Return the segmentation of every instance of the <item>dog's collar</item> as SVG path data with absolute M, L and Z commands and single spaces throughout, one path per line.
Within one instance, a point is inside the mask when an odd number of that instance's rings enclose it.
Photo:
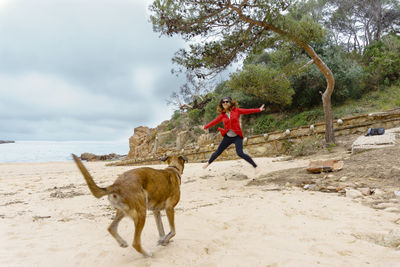
M 173 168 L 173 169 L 176 173 L 179 179 L 179 180 L 181 184 L 181 177 L 179 168 L 175 166 L 168 166 L 168 168 Z

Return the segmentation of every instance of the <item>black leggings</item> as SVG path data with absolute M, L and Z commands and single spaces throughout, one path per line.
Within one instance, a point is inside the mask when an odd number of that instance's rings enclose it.
M 243 138 L 238 135 L 234 137 L 229 137 L 225 135 L 217 150 L 212 154 L 208 162 L 208 163 L 212 163 L 228 146 L 234 143 L 235 143 L 236 151 L 238 156 L 242 158 L 248 162 L 255 168 L 258 166 L 256 164 L 251 157 L 243 152 Z

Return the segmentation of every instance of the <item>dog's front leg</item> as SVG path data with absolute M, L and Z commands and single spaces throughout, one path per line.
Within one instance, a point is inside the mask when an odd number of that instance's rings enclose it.
M 158 243 L 164 246 L 168 244 L 171 238 L 175 236 L 176 232 L 175 233 L 174 215 L 174 208 L 172 207 L 170 208 L 166 208 L 166 212 L 170 227 L 170 232 L 162 239 L 160 239 Z
M 159 234 L 160 240 L 158 241 L 160 241 L 164 238 L 165 234 L 161 218 L 161 215 L 159 210 L 157 210 L 153 211 L 153 212 L 155 219 L 157 227 Z
M 119 244 L 120 246 L 125 248 L 129 246 L 128 245 L 126 241 L 122 239 L 117 230 L 118 226 L 119 223 L 124 216 L 125 216 L 123 212 L 117 209 L 116 208 L 117 212 L 114 219 L 108 228 L 109 233 L 114 237 Z

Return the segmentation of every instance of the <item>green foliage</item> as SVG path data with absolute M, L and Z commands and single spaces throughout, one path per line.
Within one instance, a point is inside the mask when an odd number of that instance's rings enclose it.
M 230 87 L 229 89 L 226 85 L 226 81 L 217 85 L 212 96 L 212 100 L 206 105 L 204 115 L 204 121 L 207 123 L 211 121 L 216 118 L 217 114 L 217 108 L 219 101 L 222 97 L 229 96 L 230 96 L 231 92 Z
M 261 54 L 251 54 L 245 61 L 245 67 L 254 64 L 260 68 L 273 69 L 276 73 L 275 80 L 279 77 L 287 76 L 290 83 L 290 87 L 295 91 L 295 95 L 291 97 L 293 100 L 290 109 L 309 108 L 321 104 L 321 93 L 325 91 L 326 87 L 326 81 L 325 77 L 315 65 L 307 65 L 309 58 L 296 46 L 287 43 L 283 43 L 274 50 L 263 51 Z M 340 103 L 349 98 L 358 99 L 363 93 L 365 88 L 363 82 L 365 75 L 363 68 L 357 61 L 357 59 L 345 52 L 339 47 L 331 44 L 328 39 L 323 42 L 315 43 L 313 45 L 318 53 L 333 72 L 335 79 L 335 88 L 333 92 L 332 99 L 335 104 Z M 271 81 L 264 79 L 265 84 L 271 83 Z
M 400 107 L 400 96 L 398 96 L 395 100 L 394 104 L 398 107 Z
M 332 142 L 330 144 L 329 142 L 326 146 L 326 148 L 328 152 L 332 152 L 333 148 L 337 147 L 336 146 L 336 144 Z
M 371 87 L 378 87 L 382 85 L 388 86 L 400 78 L 400 37 L 393 35 L 389 35 L 382 38 L 382 41 L 376 42 L 368 47 L 367 47 L 363 56 L 363 59 L 365 66 L 366 73 L 368 73 L 368 85 Z
M 275 131 L 288 129 L 303 126 L 317 123 L 323 121 L 324 117 L 323 109 L 319 108 L 314 109 L 298 113 L 297 112 L 284 114 L 260 114 L 255 120 L 253 124 L 252 122 L 251 128 L 253 128 L 253 134 L 261 134 Z
M 202 123 L 203 112 L 201 110 L 197 109 L 193 109 L 188 112 L 189 121 L 190 125 L 198 125 Z
M 275 131 L 279 127 L 277 126 L 278 122 L 276 118 L 275 118 L 270 114 L 261 114 L 256 120 L 254 127 L 254 134 L 262 134 Z
M 233 62 L 252 51 L 260 51 L 269 47 L 273 47 L 277 41 L 285 41 L 294 42 L 300 45 L 321 41 L 325 35 L 325 31 L 319 23 L 313 19 L 313 14 L 305 14 L 298 8 L 294 0 L 281 0 L 269 1 L 249 0 L 242 4 L 233 3 L 225 1 L 204 0 L 200 1 L 182 0 L 156 0 L 149 8 L 151 12 L 151 19 L 154 30 L 168 36 L 179 35 L 188 41 L 196 40 L 188 45 L 188 49 L 180 49 L 175 55 L 173 62 L 177 64 L 181 71 L 187 70 L 194 71 L 198 77 L 205 78 L 225 69 Z
M 199 135 L 205 134 L 205 131 L 202 129 L 198 127 L 196 127 L 193 129 L 193 133 L 197 136 L 201 136 Z
M 314 46 L 315 48 L 321 55 L 322 60 L 326 63 L 334 74 L 335 82 L 335 88 L 332 95 L 332 101 L 336 104 L 344 101 L 349 98 L 357 99 L 362 95 L 364 90 L 363 81 L 365 75 L 362 66 L 354 59 L 347 54 L 339 47 L 325 42 Z M 310 107 L 321 104 L 321 94 L 326 90 L 326 81 L 324 76 L 314 65 L 302 73 L 291 77 L 291 82 L 296 93 L 294 97 L 293 107 L 311 108 Z
M 181 114 L 182 113 L 178 110 L 177 110 L 175 111 L 174 112 L 172 118 L 172 120 L 178 120 L 180 118 Z
M 251 94 L 260 99 L 261 101 L 271 103 L 282 105 L 289 105 L 292 99 L 291 98 L 294 93 L 293 89 L 290 86 L 290 82 L 282 72 L 278 69 L 262 66 L 264 65 L 255 65 L 251 64 L 249 65 L 245 65 L 242 71 L 238 73 L 234 73 L 228 83 L 234 90 L 241 92 L 246 92 L 246 94 Z
M 319 23 L 313 20 L 310 16 L 302 14 L 296 14 L 295 15 L 293 11 L 282 19 L 276 22 L 279 26 L 278 27 L 285 30 L 285 32 L 290 33 L 290 34 L 282 36 L 289 41 L 291 41 L 295 38 L 300 41 L 305 43 L 316 42 L 321 42 L 326 34 L 324 30 Z
M 205 108 L 204 116 L 204 120 L 205 122 L 209 122 L 213 120 L 217 116 L 216 109 L 217 111 L 217 107 L 219 100 L 220 99 L 214 98 L 213 99 L 213 100 L 209 102 Z
M 167 129 L 170 130 L 171 130 L 180 126 L 181 122 L 183 118 L 183 114 L 178 110 L 176 110 L 173 115 L 171 119 L 168 124 Z
M 320 108 L 316 109 L 315 109 L 302 112 L 298 113 L 290 114 L 282 118 L 280 123 L 278 125 L 278 129 L 281 130 L 313 124 L 323 121 L 324 115 L 324 111 Z

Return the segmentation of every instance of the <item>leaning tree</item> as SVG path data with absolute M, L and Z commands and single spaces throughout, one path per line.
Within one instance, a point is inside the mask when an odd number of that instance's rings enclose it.
M 334 78 L 331 71 L 314 50 L 310 43 L 321 39 L 323 34 L 322 27 L 305 14 L 300 18 L 292 15 L 291 9 L 295 9 L 298 1 L 292 0 L 155 0 L 150 7 L 153 30 L 167 36 L 179 35 L 185 40 L 190 42 L 188 48 L 178 50 L 173 58 L 173 62 L 185 69 L 196 74 L 200 78 L 207 78 L 226 69 L 231 64 L 250 52 L 275 46 L 278 42 L 293 42 L 303 49 L 310 57 L 312 63 L 316 65 L 326 78 L 327 86 L 322 96 L 323 107 L 325 116 L 325 140 L 327 144 L 335 142 L 333 123 L 333 115 L 331 107 L 331 97 L 334 87 Z

